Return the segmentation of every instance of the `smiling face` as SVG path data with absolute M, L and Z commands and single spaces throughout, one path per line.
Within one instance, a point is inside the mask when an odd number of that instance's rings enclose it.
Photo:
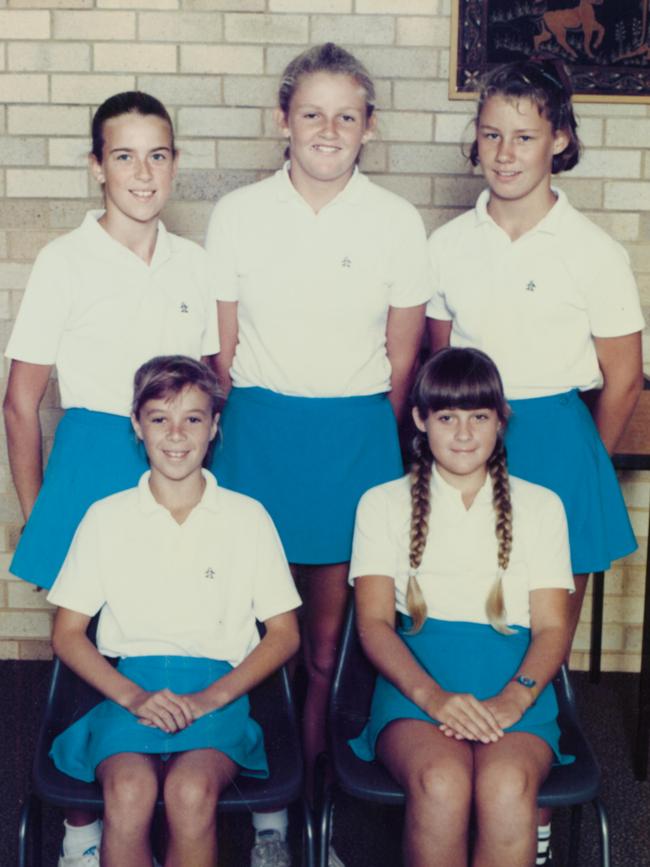
M 496 410 L 487 408 L 468 410 L 452 408 L 432 411 L 423 420 L 417 409 L 413 409 L 413 418 L 418 429 L 427 435 L 429 446 L 439 472 L 448 483 L 461 490 L 480 487 L 485 479 L 487 472 L 487 463 L 495 448 L 501 425 Z
M 278 119 L 281 130 L 290 140 L 291 180 L 298 191 L 304 195 L 315 188 L 327 186 L 334 195 L 344 188 L 352 174 L 361 146 L 371 138 L 374 121 L 367 119 L 367 107 L 366 92 L 352 76 L 337 73 L 318 72 L 303 77 L 294 91 L 287 116 L 278 109 Z
M 534 102 L 526 98 L 512 100 L 495 94 L 485 102 L 478 120 L 477 129 L 478 157 L 484 174 L 490 187 L 492 197 L 503 202 L 523 203 L 536 214 L 540 211 L 539 218 L 544 215 L 554 200 L 550 187 L 553 156 L 562 152 L 568 144 L 568 135 L 560 130 L 554 132 L 550 122 L 542 115 Z
M 218 415 L 212 416 L 210 396 L 195 386 L 190 386 L 174 396 L 157 398 L 146 401 L 141 408 L 137 417 L 132 416 L 132 423 L 138 437 L 143 441 L 151 468 L 152 480 L 161 479 L 178 482 L 201 477 L 201 467 L 209 446 L 217 431 Z
M 90 158 L 90 167 L 95 178 L 103 187 L 106 211 L 104 222 L 109 232 L 114 229 L 117 235 L 134 227 L 155 223 L 171 192 L 172 182 L 175 176 L 177 160 L 173 153 L 172 134 L 169 125 L 164 119 L 154 115 L 142 115 L 136 112 L 130 112 L 108 119 L 103 126 L 103 151 L 101 164 L 92 154 Z

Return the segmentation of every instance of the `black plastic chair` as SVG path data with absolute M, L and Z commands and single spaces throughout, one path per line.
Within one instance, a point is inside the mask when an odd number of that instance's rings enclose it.
M 239 775 L 231 785 L 223 791 L 219 800 L 219 813 L 279 810 L 296 801 L 301 803 L 304 818 L 303 839 L 303 864 L 307 867 L 315 867 L 315 844 L 312 815 L 303 793 L 303 770 L 299 733 L 288 676 L 284 667 L 250 693 L 252 714 L 264 731 L 270 775 L 267 781 Z M 77 676 L 59 660 L 55 658 L 45 712 L 38 736 L 32 779 L 33 789 L 22 808 L 19 827 L 19 867 L 41 867 L 42 836 L 41 829 L 41 802 L 45 801 L 63 808 L 78 808 L 101 813 L 103 809 L 102 789 L 96 782 L 84 783 L 58 771 L 49 757 L 49 751 L 53 738 L 102 699 L 101 695 Z
M 354 616 L 354 604 L 352 600 L 347 611 L 340 652 L 331 693 L 329 716 L 329 757 L 322 756 L 318 768 L 319 866 L 327 867 L 333 802 L 337 786 L 352 797 L 372 802 L 390 805 L 404 805 L 405 799 L 403 791 L 380 762 L 365 762 L 357 758 L 348 745 L 348 740 L 358 735 L 367 721 L 375 678 L 375 670 L 365 656 L 358 640 Z M 599 798 L 601 775 L 597 760 L 579 725 L 574 694 L 567 669 L 563 666 L 554 682 L 560 711 L 561 745 L 563 752 L 576 756 L 574 764 L 554 767 L 539 792 L 538 806 L 553 809 L 571 807 L 569 848 L 567 862 L 570 867 L 577 866 L 582 803 L 592 802 L 596 811 L 599 825 L 602 867 L 610 867 L 611 863 L 608 820 L 605 809 Z M 326 782 L 326 764 L 329 760 L 334 782 Z

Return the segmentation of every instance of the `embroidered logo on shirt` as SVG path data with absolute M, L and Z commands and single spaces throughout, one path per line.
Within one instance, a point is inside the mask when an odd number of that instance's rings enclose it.
M 188 313 L 189 309 L 188 305 L 184 302 L 182 302 L 180 306 L 180 312 L 183 313 Z
M 206 579 L 213 580 L 215 577 L 215 572 L 210 566 L 205 572 L 204 574 Z
M 530 280 L 526 286 L 526 290 L 531 292 L 536 290 L 536 283 L 532 280 Z
M 350 268 L 352 264 L 351 259 L 347 256 L 343 258 L 341 262 L 341 266 L 345 268 Z

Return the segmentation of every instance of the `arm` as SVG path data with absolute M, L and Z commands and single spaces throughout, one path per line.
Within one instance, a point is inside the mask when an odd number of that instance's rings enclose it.
M 427 327 L 430 351 L 432 354 L 445 347 L 449 346 L 452 327 L 452 320 L 441 320 L 427 317 Z
M 407 697 L 430 716 L 440 721 L 453 734 L 459 737 L 488 743 L 496 741 L 504 734 L 489 709 L 472 695 L 445 692 L 419 664 L 395 631 L 394 625 L 395 613 L 394 581 L 388 576 L 359 576 L 355 582 L 355 597 L 357 604 L 357 625 L 361 643 L 366 654 L 375 667 Z
M 194 717 L 197 718 L 216 709 L 223 707 L 246 693 L 274 672 L 297 652 L 300 643 L 297 616 L 295 611 L 289 611 L 270 618 L 264 622 L 266 633 L 260 642 L 248 656 L 233 670 L 210 686 L 199 692 L 186 696 Z
M 42 483 L 42 437 L 38 410 L 48 383 L 52 366 L 12 360 L 3 408 L 11 472 L 24 518 L 28 520 Z
M 594 413 L 594 419 L 600 435 L 609 454 L 613 454 L 614 450 L 633 411 L 643 386 L 641 331 L 626 335 L 607 338 L 593 338 L 604 384 L 597 401 Z
M 424 326 L 424 318 L 425 304 L 412 307 L 400 308 L 390 306 L 388 314 L 386 332 L 386 349 L 391 368 L 391 388 L 389 398 L 398 423 L 401 421 L 411 384 L 415 362 L 420 347 Z
M 530 594 L 531 626 L 532 639 L 526 654 L 515 674 L 522 674 L 535 680 L 540 693 L 555 675 L 568 653 L 570 644 L 569 609 L 569 595 L 567 590 L 557 588 L 532 590 Z M 490 709 L 501 726 L 505 729 L 517 722 L 533 702 L 533 696 L 529 688 L 510 680 L 498 695 L 485 701 L 485 705 Z
M 189 725 L 193 718 L 189 705 L 182 696 L 176 696 L 168 690 L 148 692 L 118 672 L 99 652 L 85 633 L 91 617 L 66 608 L 58 608 L 55 617 L 52 639 L 53 649 L 57 656 L 84 680 L 104 695 L 147 723 L 170 733 L 180 730 Z
M 216 360 L 217 375 L 226 394 L 232 389 L 232 381 L 230 375 L 230 371 L 236 350 L 238 339 L 238 301 L 217 301 L 219 329 L 220 350 Z

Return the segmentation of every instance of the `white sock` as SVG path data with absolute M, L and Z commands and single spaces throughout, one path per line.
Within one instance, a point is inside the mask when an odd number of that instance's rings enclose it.
M 537 831 L 537 858 L 536 863 L 539 865 L 543 865 L 547 863 L 550 848 L 551 830 L 551 824 L 549 823 L 546 825 L 538 826 Z
M 282 810 L 273 812 L 253 812 L 252 817 L 252 821 L 256 834 L 256 840 L 262 832 L 267 831 L 274 830 L 279 832 L 282 840 L 286 840 L 288 825 L 288 812 L 286 808 Z
M 72 826 L 65 819 L 63 823 L 65 831 L 62 843 L 62 852 L 65 857 L 81 857 L 87 850 L 93 846 L 99 847 L 101 840 L 102 828 L 102 824 L 100 820 L 95 820 L 88 824 L 80 826 Z

